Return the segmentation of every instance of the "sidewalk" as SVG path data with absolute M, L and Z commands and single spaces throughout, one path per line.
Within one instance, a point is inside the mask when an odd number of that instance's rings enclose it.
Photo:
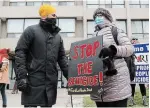
M 71 96 L 69 95 L 68 94 L 66 89 L 58 89 L 58 92 L 56 104 L 52 107 L 54 108 L 59 107 L 68 108 L 66 107 L 71 107 Z M 20 91 L 19 94 L 11 94 L 11 91 L 9 90 L 5 92 L 7 92 L 7 99 L 8 107 L 23 107 L 21 104 L 21 95 Z M 73 100 L 73 107 L 83 107 L 83 96 L 85 95 L 74 95 L 72 96 Z M 0 97 L 0 105 L 2 105 L 2 100 Z

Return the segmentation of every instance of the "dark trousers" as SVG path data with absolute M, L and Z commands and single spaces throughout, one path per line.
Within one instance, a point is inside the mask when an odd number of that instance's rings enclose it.
M 140 89 L 142 96 L 146 96 L 146 88 L 144 84 L 139 84 L 140 88 Z M 135 93 L 135 88 L 136 84 L 131 84 L 132 92 L 132 93 L 133 98 Z
M 7 100 L 5 90 L 6 84 L 2 83 L 0 85 L 0 89 L 3 102 L 3 106 L 7 105 Z
M 127 107 L 127 99 L 123 99 L 125 100 L 121 100 L 112 102 L 96 102 L 96 106 L 99 107 Z

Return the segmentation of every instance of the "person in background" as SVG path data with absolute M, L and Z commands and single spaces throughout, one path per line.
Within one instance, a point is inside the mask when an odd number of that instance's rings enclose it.
M 144 102 L 142 102 L 144 106 L 148 106 L 146 93 L 146 89 L 145 84 L 139 84 L 141 93 L 142 95 L 142 101 Z M 129 99 L 129 106 L 137 105 L 136 104 L 134 100 L 135 88 L 136 84 L 131 84 L 132 91 L 132 95 Z M 132 44 L 138 44 L 139 42 L 137 38 L 133 38 L 131 41 Z
M 7 58 L 3 57 L 0 61 L 0 64 L 2 64 L 0 70 L 0 89 L 2 97 L 3 103 L 3 107 L 7 107 L 7 99 L 5 90 L 6 86 L 6 85 L 10 83 L 9 80 L 9 71 L 8 73 L 9 60 Z
M 122 30 L 115 26 L 117 25 L 111 24 L 113 23 L 113 19 L 111 14 L 108 10 L 101 8 L 97 8 L 99 9 L 96 9 L 93 15 L 93 19 L 94 19 L 96 25 L 95 27 L 97 36 L 103 36 L 103 48 L 100 53 L 99 57 L 101 58 L 105 58 L 109 57 L 113 58 L 113 66 L 117 72 L 113 71 L 116 73 L 111 73 L 111 71 L 109 71 L 106 66 L 108 66 L 109 65 L 104 66 L 104 74 L 103 78 L 104 78 L 103 82 L 104 82 L 103 86 L 104 90 L 102 94 L 96 93 L 91 94 L 91 99 L 96 102 L 97 107 L 127 107 L 127 100 L 131 95 L 130 77 L 128 68 L 126 63 L 124 59 L 124 57 L 128 57 L 132 55 L 133 53 L 133 46 L 130 41 L 128 37 L 123 30 Z M 112 32 L 113 30 L 111 29 L 116 28 L 117 38 L 119 45 L 115 42 L 113 33 Z M 108 73 L 106 74 L 105 75 L 105 71 L 106 69 Z M 117 59 L 117 56 L 118 57 L 120 58 Z

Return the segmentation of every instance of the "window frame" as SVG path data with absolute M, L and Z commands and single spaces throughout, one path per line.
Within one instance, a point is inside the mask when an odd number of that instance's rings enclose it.
M 141 1 L 143 0 L 139 0 L 139 4 L 130 4 L 130 1 L 129 2 L 130 8 L 149 8 L 149 4 L 150 3 L 146 4 L 142 4 Z M 139 6 L 137 7 L 132 7 L 134 6 Z M 148 7 L 142 7 L 144 6 L 148 6 Z M 132 1 L 134 0 L 131 0 Z
M 114 4 L 116 3 L 113 4 L 112 0 L 111 1 L 111 3 L 107 3 L 106 5 L 106 2 L 108 0 L 104 0 L 104 2 L 105 4 L 101 4 L 101 1 L 100 3 L 101 0 L 98 0 L 98 4 L 88 4 L 86 0 L 86 7 L 89 8 L 88 6 L 92 5 L 95 6 L 93 5 L 100 7 L 102 6 L 106 8 L 118 8 L 116 7 L 112 7 L 114 6 L 118 6 L 116 5 L 121 6 L 123 6 L 119 8 L 125 8 L 125 0 L 123 0 L 123 4 L 116 4 L 118 3 Z M 110 7 L 107 7 L 108 6 Z
M 57 22 L 57 26 L 59 26 L 59 22 L 61 22 L 58 20 L 63 19 L 67 19 L 65 20 L 72 19 L 74 20 L 74 31 L 68 32 L 61 32 L 60 30 L 60 34 L 67 33 L 65 34 L 69 34 L 64 36 L 65 37 L 75 37 L 76 29 L 76 19 L 74 18 L 58 18 Z M 28 20 L 36 19 L 39 20 L 37 19 L 41 20 L 38 18 L 12 18 L 14 19 L 10 18 L 7 20 L 7 27 L 8 25 L 8 20 L 14 20 L 12 19 L 17 20 L 23 20 L 23 31 L 25 30 L 25 21 Z M 24 32 L 9 32 L 7 31 L 7 38 L 11 38 L 8 36 L 10 34 L 14 35 L 12 34 L 16 35 L 14 34 L 21 34 Z M 71 36 L 67 36 L 70 34 L 69 33 L 74 35 Z M 11 37 L 14 38 L 18 38 L 16 37 Z M 20 35 L 20 36 L 21 36 L 22 35 Z
M 75 34 L 76 30 L 76 26 L 75 28 L 76 23 L 76 19 L 74 18 L 58 18 L 58 23 L 57 23 L 59 27 L 60 20 L 63 19 L 74 19 L 75 23 L 74 27 L 74 31 L 68 32 L 64 32 L 60 31 L 60 34 L 67 33 L 65 34 L 70 33 L 71 33 Z M 70 37 L 76 37 L 74 36 L 76 35 L 72 36 Z M 64 36 L 67 37 L 69 36 Z M 63 35 L 62 36 L 63 38 Z
M 143 35 L 143 39 L 147 39 L 145 37 L 145 35 L 148 35 L 150 33 L 146 33 L 144 32 L 144 28 L 143 24 L 144 26 L 143 22 L 146 21 L 150 21 L 148 20 L 131 20 L 131 25 L 132 23 L 132 21 L 141 21 L 142 26 L 141 24 L 142 28 L 142 33 L 133 33 L 132 30 L 132 26 L 131 26 L 132 38 L 133 36 L 134 35 Z

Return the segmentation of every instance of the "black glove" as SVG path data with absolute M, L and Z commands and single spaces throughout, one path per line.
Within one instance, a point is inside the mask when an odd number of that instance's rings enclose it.
M 105 73 L 106 76 L 112 76 L 117 74 L 117 70 L 115 68 L 113 60 L 109 58 L 105 58 L 104 60 L 103 58 L 103 64 L 106 68 L 106 65 L 108 69 Z
M 106 68 L 107 66 L 108 70 L 105 72 L 106 76 L 112 76 L 117 74 L 117 70 L 115 68 L 113 60 L 113 57 L 116 55 L 117 51 L 116 47 L 113 45 L 112 45 L 108 48 L 103 48 L 100 53 L 99 56 L 99 58 L 102 58 L 103 63 L 103 67 Z
M 27 79 L 21 79 L 17 81 L 17 86 L 20 92 L 21 91 L 27 93 L 29 92 L 29 88 Z
M 99 58 L 112 57 L 115 55 L 116 55 L 117 51 L 116 47 L 113 45 L 112 45 L 107 48 L 103 48 L 100 53 L 99 56 Z

